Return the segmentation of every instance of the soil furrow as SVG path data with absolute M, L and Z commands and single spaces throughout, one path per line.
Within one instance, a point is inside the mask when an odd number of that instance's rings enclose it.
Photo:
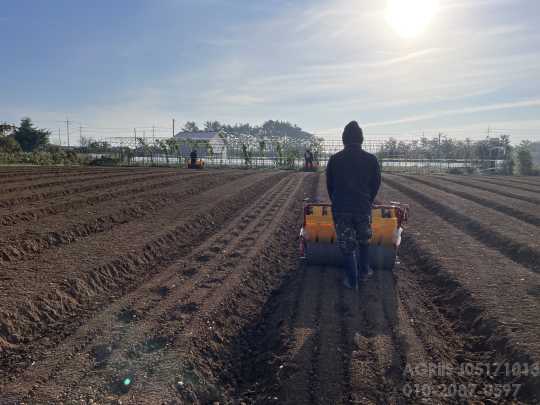
M 129 296 L 116 303 L 115 307 L 120 305 L 129 309 L 129 311 L 140 314 L 144 313 L 145 317 L 151 317 L 151 309 L 156 307 L 158 304 L 162 305 L 165 294 L 162 298 L 158 292 L 161 287 L 164 291 L 168 290 L 167 285 L 174 285 L 179 273 L 186 274 L 185 280 L 182 278 L 179 288 L 183 291 L 193 291 L 194 284 L 201 284 L 204 280 L 210 276 L 209 269 L 201 268 L 201 265 L 186 268 L 190 263 L 200 261 L 205 263 L 211 259 L 212 256 L 217 254 L 226 247 L 222 246 L 217 250 L 214 249 L 217 243 L 227 243 L 222 240 L 233 232 L 240 226 L 245 226 L 244 224 L 250 222 L 246 212 L 250 213 L 249 217 L 251 218 L 253 207 L 250 205 L 244 209 L 244 215 L 240 215 L 222 231 L 206 240 L 203 244 L 193 250 L 186 256 L 170 265 L 167 271 L 163 271 L 154 277 Z M 271 195 L 273 190 L 271 189 L 264 194 L 261 201 L 257 201 L 258 210 L 254 210 L 257 214 L 268 205 L 267 197 Z M 104 331 L 99 325 L 95 325 L 95 329 L 92 334 L 99 334 L 93 337 L 95 338 Z M 156 297 L 147 302 L 141 299 L 144 297 Z M 282 180 L 280 185 L 286 180 Z M 122 331 L 125 335 L 126 330 Z M 205 252 L 210 254 L 204 255 Z
M 256 219 L 253 227 L 246 227 L 233 244 L 237 245 L 235 252 L 222 258 L 217 267 L 237 269 L 222 281 L 212 280 L 210 285 L 204 284 L 184 298 L 180 297 L 176 300 L 177 304 L 192 305 L 199 307 L 197 311 L 184 317 L 181 322 L 161 323 L 158 332 L 154 331 L 148 338 L 156 336 L 169 336 L 171 345 L 153 356 L 152 360 L 146 367 L 163 370 L 166 374 L 168 368 L 166 364 L 174 364 L 176 358 L 191 346 L 195 350 L 200 350 L 202 355 L 212 347 L 201 344 L 209 338 L 215 342 L 223 343 L 232 339 L 234 335 L 226 335 L 224 316 L 231 321 L 238 331 L 238 322 L 247 322 L 230 314 L 228 309 L 234 306 L 234 302 L 241 302 L 244 307 L 250 307 L 249 302 L 251 298 L 244 289 L 260 291 L 261 287 L 271 282 L 275 275 L 264 272 L 258 274 L 263 263 L 259 256 L 268 257 L 264 252 L 273 244 L 272 238 L 276 236 L 277 229 L 286 229 L 283 219 L 292 212 L 288 211 L 292 205 L 299 206 L 301 198 L 299 190 L 302 183 L 297 182 L 293 191 L 285 191 L 283 199 L 277 199 L 276 210 L 266 217 L 263 213 L 260 219 Z M 250 246 L 253 232 L 255 228 L 262 233 L 256 237 L 256 243 Z M 242 272 L 238 271 L 241 260 L 248 268 Z M 293 221 L 297 222 L 298 215 L 292 210 Z M 260 307 L 255 306 L 251 310 L 259 314 Z M 152 377 L 156 384 L 163 384 L 158 378 Z M 279 258 L 271 258 L 270 262 L 277 261 L 279 264 Z M 275 269 L 278 276 L 283 270 Z M 198 337 L 195 331 L 199 331 L 203 335 Z M 268 223 L 256 224 L 260 220 Z M 261 304 L 260 297 L 256 300 Z M 268 289 L 264 294 L 269 294 Z
M 315 372 L 312 365 L 317 322 L 315 318 L 317 303 L 317 298 L 320 297 L 322 284 L 319 273 L 322 269 L 313 267 L 306 270 L 306 275 L 304 282 L 303 294 L 300 300 L 294 324 L 291 329 L 291 342 L 288 350 L 289 354 L 289 360 L 283 373 L 281 384 L 281 391 L 279 396 L 284 403 L 293 404 L 298 404 L 311 403 L 313 397 L 310 391 L 311 385 L 311 375 Z
M 283 175 L 266 173 L 243 178 L 195 196 L 184 201 L 183 210 L 170 209 L 157 217 L 153 216 L 134 224 L 129 224 L 102 235 L 97 235 L 84 241 L 85 247 L 84 253 L 88 258 L 86 264 L 77 243 L 69 245 L 60 252 L 42 254 L 41 262 L 20 262 L 12 269 L 7 265 L 4 275 L 13 284 L 25 283 L 25 271 L 29 274 L 46 273 L 47 281 L 43 286 L 39 278 L 19 289 L 25 293 L 14 300 L 10 297 L 0 295 L 2 306 L 0 316 L 2 337 L 0 343 L 4 347 L 9 347 L 26 341 L 48 326 L 57 322 L 64 316 L 74 311 L 81 310 L 105 297 L 110 301 L 112 292 L 121 293 L 123 289 L 139 283 L 142 276 L 147 277 L 158 270 L 156 266 L 178 256 L 184 249 L 190 249 L 191 244 L 201 240 L 227 219 L 228 215 L 255 195 L 266 185 L 275 183 Z M 132 230 L 126 234 L 140 235 L 139 239 L 117 239 L 127 231 L 127 226 Z M 107 240 L 116 240 L 116 249 L 111 253 Z M 20 314 L 16 323 L 11 320 L 16 313 Z M 58 263 L 65 263 L 62 267 L 58 268 Z M 71 257 L 78 257 L 75 263 Z
M 388 280 L 387 274 L 383 272 L 376 272 L 373 280 L 368 280 L 361 293 L 359 303 L 365 313 L 365 322 L 362 332 L 362 338 L 368 341 L 364 343 L 373 358 L 378 383 L 379 401 L 389 404 L 400 404 L 404 402 L 400 390 L 402 386 L 401 373 L 402 367 L 399 349 L 396 344 L 392 326 L 395 321 L 395 313 L 394 302 L 388 310 L 391 315 L 390 320 L 383 305 L 383 295 L 389 300 L 395 301 L 395 293 L 393 287 L 393 280 Z
M 147 216 L 173 204 L 178 204 L 190 196 L 216 186 L 243 176 L 242 174 L 223 173 L 213 176 L 203 183 L 200 176 L 192 176 L 185 179 L 181 183 L 176 182 L 171 187 L 170 182 L 158 183 L 161 187 L 142 188 L 141 194 L 137 193 L 137 189 L 132 189 L 126 198 L 114 199 L 110 204 L 98 203 L 91 212 L 86 206 L 81 210 L 73 212 L 68 217 L 63 215 L 60 219 L 53 215 L 40 220 L 38 228 L 16 228 L 17 233 L 14 232 L 1 241 L 0 250 L 0 261 L 9 262 L 20 260 L 26 260 L 50 248 L 68 244 L 92 235 L 109 231 L 116 227 Z M 107 215 L 97 215 L 103 212 Z
M 349 361 L 348 365 L 350 378 L 349 387 L 350 391 L 348 395 L 350 403 L 357 404 L 375 405 L 379 403 L 380 394 L 377 387 L 381 384 L 378 373 L 377 366 L 375 359 L 370 350 L 369 340 L 364 335 L 366 332 L 366 311 L 365 306 L 366 300 L 365 289 L 361 289 L 360 293 L 341 289 L 340 293 L 344 295 L 344 308 L 346 319 L 347 342 L 346 351 L 349 355 Z
M 540 380 L 537 376 L 521 375 L 495 371 L 504 364 L 538 365 L 536 358 L 522 348 L 511 342 L 511 336 L 506 329 L 507 324 L 499 319 L 493 318 L 467 287 L 453 276 L 451 270 L 438 261 L 428 249 L 412 237 L 405 237 L 404 248 L 407 252 L 404 259 L 423 285 L 430 285 L 432 289 L 429 299 L 438 309 L 431 313 L 443 313 L 433 332 L 425 338 L 431 351 L 438 352 L 440 360 L 426 364 L 433 370 L 418 368 L 418 363 L 410 368 L 416 377 L 428 376 L 436 379 L 436 384 L 431 383 L 412 385 L 412 397 L 426 401 L 436 399 L 442 403 L 452 404 L 461 398 L 472 400 L 511 404 L 538 403 L 540 392 L 538 388 Z M 500 398 L 496 398 L 492 392 L 494 385 L 509 386 L 513 389 Z M 423 328 L 418 328 L 421 334 Z
M 38 180 L 51 178 L 66 177 L 84 173 L 97 174 L 105 172 L 115 171 L 119 172 L 129 170 L 133 171 L 138 170 L 133 168 L 115 168 L 112 170 L 109 168 L 101 168 L 82 167 L 74 168 L 62 167 L 57 170 L 44 170 L 43 168 L 35 166 L 28 170 L 22 170 L 19 168 L 8 171 L 0 171 L 1 185 L 9 184 L 18 182 Z
M 143 174 L 139 176 L 127 175 L 113 175 L 110 177 L 100 178 L 84 181 L 84 184 L 72 188 L 66 187 L 60 187 L 56 190 L 53 188 L 44 192 L 31 194 L 26 196 L 21 196 L 18 192 L 16 197 L 0 200 L 0 207 L 7 208 L 0 211 L 8 214 L 12 211 L 7 209 L 15 206 L 17 210 L 26 203 L 39 203 L 43 202 L 48 203 L 54 202 L 54 198 L 83 194 L 87 192 L 93 192 L 105 190 L 119 186 L 125 185 L 127 180 L 122 177 L 129 177 L 130 184 L 138 183 L 157 178 L 161 179 L 174 177 L 194 175 L 191 173 L 179 172 L 156 173 L 152 172 Z M 101 181 L 112 179 L 116 181 Z M 121 180 L 117 180 L 120 176 Z
M 266 403 L 271 404 L 277 401 L 285 402 L 282 392 L 282 383 L 288 379 L 295 368 L 294 359 L 291 354 L 293 331 L 297 321 L 301 307 L 300 303 L 305 295 L 307 272 L 312 270 L 301 264 L 296 271 L 292 272 L 285 277 L 279 288 L 274 291 L 270 299 L 264 305 L 261 317 L 245 327 L 241 334 L 233 342 L 233 360 L 231 369 L 235 372 L 232 384 L 228 369 L 221 378 L 228 383 L 235 386 L 236 397 L 243 399 L 248 403 Z
M 503 196 L 498 195 L 493 192 L 482 192 L 472 187 L 461 188 L 446 186 L 440 183 L 437 178 L 413 176 L 403 176 L 408 179 L 458 196 L 477 203 L 531 224 L 538 226 L 540 225 L 540 216 L 536 215 L 538 212 L 538 205 L 529 203 L 521 203 L 513 199 L 508 199 Z
M 344 357 L 344 350 L 342 337 L 343 317 L 343 313 L 339 296 L 335 293 L 340 290 L 340 285 L 341 281 L 338 275 L 339 271 L 337 268 L 327 267 L 322 276 L 322 282 L 325 287 L 319 304 L 322 308 L 320 310 L 320 316 L 318 316 L 320 333 L 319 336 L 319 342 L 316 342 L 319 357 L 317 361 L 317 367 L 318 385 L 314 387 L 315 399 L 315 403 L 324 404 L 343 404 L 343 393 L 344 369 L 343 365 Z
M 279 212 L 268 216 L 266 221 L 270 221 L 271 226 L 256 226 L 263 228 L 264 236 L 257 237 L 257 243 L 253 245 L 248 244 L 254 228 L 240 229 L 241 233 L 234 237 L 235 242 L 229 241 L 227 245 L 234 244 L 244 248 L 244 252 L 236 250 L 231 256 L 222 258 L 223 262 L 217 268 L 228 268 L 227 262 L 233 264 L 232 269 L 239 269 L 233 263 L 241 257 L 243 262 L 252 263 L 248 265 L 251 270 L 244 274 L 235 271 L 232 278 L 228 278 L 214 287 L 203 285 L 186 297 L 175 295 L 176 308 L 193 307 L 195 312 L 186 314 L 185 317 L 170 319 L 168 323 L 161 326 L 158 335 L 170 337 L 171 345 L 162 353 L 154 355 L 150 364 L 145 367 L 167 370 L 168 364 L 178 369 L 178 365 L 173 366 L 177 358 L 187 356 L 185 350 L 206 351 L 210 348 L 202 343 L 207 341 L 219 344 L 230 339 L 222 332 L 227 319 L 237 328 L 242 320 L 229 311 L 241 310 L 251 298 L 249 292 L 250 288 L 260 289 L 265 280 L 273 277 L 271 273 L 249 274 L 251 272 L 258 272 L 263 262 L 256 258 L 262 250 L 264 253 L 267 238 L 275 234 L 275 227 L 279 226 L 283 230 L 283 216 L 292 214 L 288 209 L 293 201 L 297 206 L 301 199 L 298 192 L 287 192 L 283 193 L 287 196 L 286 203 L 278 202 Z M 240 309 L 234 304 L 225 304 L 222 300 L 243 303 Z M 196 332 L 210 335 L 205 338 L 197 337 Z M 144 394 L 138 393 L 137 395 L 152 396 L 152 391 Z M 210 392 L 199 392 L 199 395 L 210 395 Z M 228 311 L 223 315 L 217 314 L 223 310 Z M 203 290 L 209 289 L 211 296 Z M 237 288 L 240 282 L 244 287 Z M 252 311 L 261 310 L 256 307 Z M 158 385 L 164 382 L 156 381 Z M 197 368 L 203 367 L 199 364 Z M 265 253 L 262 257 L 267 257 Z
M 127 304 L 131 309 L 144 314 L 144 318 L 158 320 L 162 318 L 163 313 L 174 314 L 181 302 L 187 302 L 198 307 L 209 302 L 210 295 L 217 291 L 213 288 L 225 283 L 227 277 L 231 275 L 236 267 L 245 257 L 241 249 L 253 249 L 253 242 L 260 233 L 264 232 L 264 227 L 261 222 L 271 217 L 283 201 L 283 197 L 293 193 L 293 189 L 289 186 L 298 186 L 299 182 L 293 182 L 292 177 L 283 180 L 266 193 L 255 206 L 251 205 L 222 231 L 210 238 L 186 257 L 170 265 L 168 269 L 164 271 L 145 285 L 143 291 L 138 291 L 138 296 L 130 297 L 131 301 Z M 153 325 L 150 321 L 146 324 L 124 329 L 122 340 L 127 342 L 145 334 L 167 334 L 159 331 L 159 322 Z M 153 296 L 157 298 L 146 303 L 141 308 L 136 301 L 145 296 Z M 156 293 L 161 288 L 169 291 L 163 297 L 159 297 Z M 185 280 L 179 280 L 179 273 L 188 275 Z M 182 319 L 186 321 L 193 314 L 186 314 Z M 167 287 L 175 284 L 174 288 Z M 279 190 L 276 195 L 275 189 Z
M 398 266 L 394 295 L 385 300 L 385 312 L 389 318 L 394 318 L 394 337 L 399 343 L 401 355 L 403 359 L 401 366 L 401 380 L 397 388 L 404 397 L 404 402 L 411 403 L 429 403 L 432 398 L 425 398 L 415 393 L 415 387 L 422 386 L 434 387 L 441 383 L 437 376 L 426 373 L 415 373 L 416 368 L 424 365 L 441 363 L 442 359 L 438 357 L 432 357 L 433 334 L 439 335 L 430 328 L 440 328 L 440 324 L 433 323 L 423 311 L 431 315 L 431 311 L 423 306 L 414 307 L 415 313 L 407 305 L 407 299 L 411 295 L 410 284 L 405 289 L 401 280 L 401 275 L 409 272 L 405 267 Z M 411 291 L 421 294 L 421 286 L 415 285 L 416 290 Z M 429 327 L 430 335 L 427 339 L 422 339 Z M 448 334 L 444 343 L 450 340 L 452 335 Z M 424 334 L 418 335 L 418 328 Z M 421 312 L 422 317 L 415 315 Z M 395 302 L 389 304 L 388 300 Z
M 508 181 L 500 180 L 489 179 L 482 178 L 481 181 L 487 183 L 492 184 L 498 186 L 502 186 L 506 188 L 535 193 L 540 193 L 540 185 L 536 184 L 523 184 L 518 182 L 512 181 L 506 182 Z
M 414 308 L 421 318 L 425 318 L 425 314 L 434 314 L 426 324 L 434 325 L 425 330 L 423 326 L 413 324 L 429 353 L 439 363 L 444 362 L 459 366 L 467 363 L 492 362 L 518 362 L 533 365 L 540 357 L 540 346 L 534 336 L 540 332 L 536 314 L 540 309 L 540 301 L 533 294 L 532 286 L 540 286 L 540 276 L 516 264 L 497 251 L 488 248 L 444 219 L 431 216 L 429 209 L 411 202 L 414 215 L 407 229 L 401 250 L 403 259 L 411 270 L 406 273 L 407 277 L 422 276 L 416 284 L 419 291 L 427 292 L 426 311 L 417 311 L 421 306 L 414 304 L 420 295 L 413 287 L 407 296 L 407 306 Z M 524 378 L 525 387 L 519 398 L 528 398 L 539 383 Z M 397 200 L 406 200 L 406 193 L 402 194 L 399 189 L 385 186 L 386 194 Z M 457 375 L 445 384 L 474 382 L 471 376 Z M 483 375 L 479 383 L 488 386 L 496 382 Z M 502 376 L 502 383 L 509 384 L 514 382 L 513 376 Z M 445 243 L 433 244 L 437 239 Z M 445 321 L 438 314 L 444 315 Z
M 160 294 L 157 293 L 151 294 L 153 295 L 155 294 L 155 297 L 160 297 Z M 145 291 L 145 294 L 142 296 L 149 296 L 148 291 Z M 105 389 L 108 390 L 109 388 L 107 382 Z M 286 188 L 285 187 L 285 192 L 289 192 L 290 190 Z M 164 312 L 165 312 L 162 307 L 161 311 Z M 124 337 L 120 340 L 124 341 Z M 272 217 L 270 216 L 271 217 L 266 217 L 269 219 Z M 279 201 L 281 200 L 278 200 L 278 204 L 279 206 Z M 292 193 L 295 194 L 299 194 L 297 193 Z M 283 211 L 280 212 L 283 214 Z M 165 295 L 168 296 L 168 293 Z M 164 298 L 166 297 L 162 297 L 160 298 Z M 279 187 L 280 189 L 282 188 L 280 187 Z
M 441 176 L 438 178 L 445 182 L 467 186 L 490 192 L 495 193 L 502 196 L 520 200 L 534 204 L 540 204 L 540 198 L 533 193 L 520 191 L 514 191 L 505 187 L 498 186 L 475 180 L 469 178 L 465 178 L 468 180 L 463 180 L 451 177 Z
M 431 187 L 429 194 L 421 185 L 408 186 L 402 177 L 391 178 L 388 174 L 383 181 L 416 201 L 436 214 L 473 236 L 486 245 L 499 250 L 513 260 L 535 272 L 540 272 L 540 250 L 534 238 L 537 233 L 536 227 L 532 229 L 523 222 L 514 226 L 511 218 L 505 219 L 480 207 L 472 207 L 472 202 L 469 207 L 457 200 L 450 201 L 449 193 L 439 199 L 436 190 Z M 507 233 L 512 228 L 512 234 Z
M 220 398 L 219 389 L 210 378 L 215 374 L 218 348 L 229 341 L 247 320 L 240 314 L 251 311 L 259 313 L 263 297 L 270 292 L 267 288 L 261 289 L 284 270 L 274 267 L 278 263 L 282 262 L 277 258 L 262 261 L 254 257 L 270 248 L 273 253 L 276 248 L 273 241 L 268 245 L 264 240 L 272 235 L 284 237 L 286 241 L 281 241 L 278 246 L 285 246 L 290 251 L 291 234 L 283 233 L 291 224 L 291 218 L 296 224 L 300 218 L 290 208 L 291 203 L 298 207 L 302 198 L 294 191 L 275 215 L 267 218 L 272 224 L 265 228 L 265 237 L 259 239 L 258 247 L 253 247 L 243 260 L 249 267 L 245 275 L 235 272 L 236 284 L 229 280 L 217 295 L 218 289 L 213 292 L 211 301 L 203 294 L 197 299 L 192 295 L 186 300 L 179 299 L 178 306 L 185 311 L 192 307 L 196 312 L 187 312 L 188 319 L 167 318 L 161 321 L 169 323 L 166 345 L 156 350 L 153 355 L 141 353 L 141 357 L 146 357 L 146 366 L 141 371 L 132 363 L 132 369 L 138 370 L 133 374 L 138 377 L 143 370 L 154 370 L 145 384 L 134 387 L 132 397 L 144 402 L 151 403 L 164 396 L 180 396 L 189 402 L 204 403 Z M 239 235 L 241 241 L 250 235 L 247 226 Z M 146 337 L 142 342 L 155 341 L 156 333 Z M 208 362 L 214 362 L 214 371 L 208 369 Z M 234 286 L 240 281 L 244 286 L 239 289 Z M 163 325 L 159 337 L 168 329 Z M 283 217 L 286 213 L 290 219 L 284 223 Z M 117 368 L 114 377 L 119 377 Z M 197 381 L 204 378 L 205 383 L 201 385 L 202 381 Z M 276 234 L 276 226 L 281 229 Z M 265 252 L 262 257 L 269 257 Z M 241 301 L 243 306 L 237 306 Z M 274 268 L 273 273 L 269 271 Z
M 20 184 L 17 181 L 15 185 L 11 185 L 8 187 L 0 187 L 0 192 L 4 195 L 19 192 L 23 193 L 25 192 L 42 188 L 47 188 L 59 186 L 63 186 L 84 181 L 92 181 L 102 179 L 100 180 L 118 177 L 132 176 L 137 174 L 137 172 L 111 170 L 102 172 L 82 171 L 69 176 L 65 176 L 51 175 L 51 179 L 47 178 L 40 182 L 41 178 L 33 179 L 28 183 Z
M 377 271 L 356 291 L 344 288 L 342 268 L 300 265 L 298 258 L 298 239 L 304 196 L 327 200 L 324 175 L 287 172 L 207 171 L 191 173 L 188 179 L 152 179 L 79 198 L 79 206 L 62 210 L 60 205 L 77 199 L 68 195 L 52 200 L 60 211 L 5 228 L 14 234 L 3 238 L 0 250 L 12 257 L 2 264 L 0 298 L 0 403 L 27 404 L 222 404 L 467 404 L 540 404 L 540 322 L 540 279 L 534 235 L 528 243 L 527 232 L 536 233 L 537 223 L 512 214 L 537 216 L 532 205 L 522 200 L 497 196 L 498 187 L 485 182 L 485 190 L 476 193 L 473 181 L 457 179 L 464 187 L 452 180 L 386 175 L 378 199 L 409 202 L 411 212 L 394 272 Z M 531 368 L 528 374 L 512 372 L 514 365 Z M 490 373 L 477 371 L 482 364 L 491 367 Z M 516 194 L 530 198 L 533 194 L 515 189 Z M 59 235 L 59 242 L 45 240 L 51 234 Z M 5 242 L 13 243 L 7 253 Z
M 538 176 L 532 177 L 530 177 L 525 180 L 524 179 L 517 176 L 508 177 L 506 176 L 485 176 L 488 178 L 492 180 L 497 180 L 504 183 L 516 184 L 522 184 L 536 187 L 540 190 L 540 179 Z
M 84 198 L 74 199 L 70 197 L 60 199 L 66 201 L 59 201 L 51 204 L 51 202 L 44 202 L 42 207 L 37 207 L 27 208 L 4 215 L 0 215 L 0 226 L 10 227 L 17 226 L 22 222 L 35 222 L 45 217 L 60 214 L 64 214 L 68 211 L 86 206 L 95 206 L 101 203 L 115 199 L 119 197 L 129 197 L 155 189 L 170 186 L 177 184 L 181 181 L 193 177 L 200 177 L 207 176 L 206 172 L 188 175 L 178 175 L 169 180 L 163 180 L 159 175 L 155 179 L 151 178 L 148 184 L 145 182 L 149 179 L 144 178 L 139 181 L 122 182 L 114 190 L 102 192 L 102 188 L 89 192 Z M 132 184 L 138 184 L 135 188 Z

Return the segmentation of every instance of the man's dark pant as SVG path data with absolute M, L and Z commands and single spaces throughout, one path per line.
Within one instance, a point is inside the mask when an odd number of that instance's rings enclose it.
M 355 213 L 333 212 L 333 216 L 336 229 L 337 241 L 339 247 L 345 259 L 345 272 L 350 285 L 353 286 L 357 284 L 358 273 L 363 274 L 367 274 L 369 266 L 369 240 L 372 234 L 371 227 L 371 216 Z

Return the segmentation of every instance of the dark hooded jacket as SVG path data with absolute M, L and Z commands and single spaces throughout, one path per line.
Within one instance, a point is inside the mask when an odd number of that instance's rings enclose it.
M 327 187 L 328 193 L 332 202 L 332 208 L 334 212 L 367 215 L 371 215 L 371 207 L 380 187 L 381 181 L 380 168 L 377 158 L 373 155 L 363 150 L 360 143 L 352 143 L 346 145 L 344 149 L 331 157 L 328 162 L 326 172 Z

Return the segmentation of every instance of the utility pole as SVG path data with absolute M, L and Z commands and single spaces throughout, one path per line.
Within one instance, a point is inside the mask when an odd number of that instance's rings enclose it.
M 67 145 L 69 149 L 70 146 L 70 139 L 69 124 L 69 120 L 66 120 L 67 136 Z
M 60 129 L 59 127 L 58 130 L 58 134 L 59 146 L 62 146 L 61 140 Z
M 79 127 L 80 133 L 79 146 L 82 147 L 82 126 Z
M 155 126 L 153 126 L 152 129 L 152 142 L 155 143 Z
M 175 120 L 173 117 L 172 122 L 172 126 L 173 138 L 175 135 Z

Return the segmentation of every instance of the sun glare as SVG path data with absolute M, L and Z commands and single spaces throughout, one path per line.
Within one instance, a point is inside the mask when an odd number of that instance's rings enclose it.
M 438 10 L 438 0 L 388 0 L 388 4 L 386 12 L 386 18 L 391 27 L 395 30 L 398 35 L 403 38 L 413 38 L 424 32 Z

